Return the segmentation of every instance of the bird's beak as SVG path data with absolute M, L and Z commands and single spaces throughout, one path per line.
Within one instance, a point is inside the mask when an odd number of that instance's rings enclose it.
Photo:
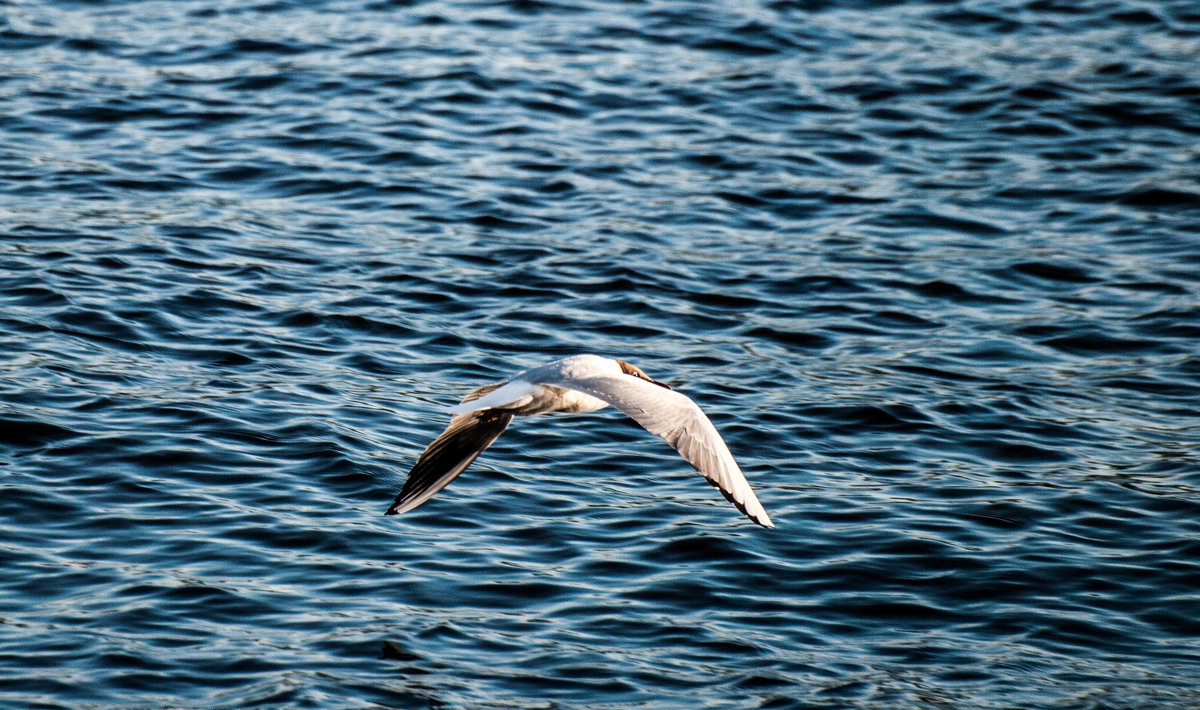
M 648 378 L 650 382 L 661 387 L 671 390 L 672 388 L 668 385 L 662 382 Z

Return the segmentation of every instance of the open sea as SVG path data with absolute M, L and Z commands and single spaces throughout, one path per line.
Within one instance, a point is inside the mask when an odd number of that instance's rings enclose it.
M 1200 5 L 1194 0 L 639 0 L 153 0 L 142 2 L 0 0 L 0 707 L 50 709 L 389 708 L 691 710 L 1193 710 L 1200 707 Z M 475 387 L 576 352 L 627 359 L 696 400 L 712 417 L 778 528 L 761 529 L 736 511 L 667 445 L 615 411 L 521 419 L 455 483 L 410 514 L 383 516 L 417 456 L 449 420 L 445 409 Z

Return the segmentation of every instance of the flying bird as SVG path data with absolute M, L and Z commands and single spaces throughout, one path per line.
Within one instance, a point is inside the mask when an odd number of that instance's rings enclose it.
M 649 432 L 660 436 L 743 513 L 763 527 L 775 527 L 719 434 L 702 410 L 689 397 L 646 375 L 641 369 L 627 362 L 593 355 L 576 355 L 516 374 L 507 381 L 480 386 L 450 410 L 452 417 L 446 429 L 425 449 L 409 474 L 398 496 L 387 511 L 388 516 L 415 509 L 449 484 L 506 430 L 513 417 L 556 412 L 591 412 L 612 405 L 625 413 Z

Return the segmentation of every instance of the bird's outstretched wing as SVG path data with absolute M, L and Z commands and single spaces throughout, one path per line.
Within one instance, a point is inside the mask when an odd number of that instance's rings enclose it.
M 424 451 L 410 472 L 399 494 L 385 513 L 391 515 L 406 512 L 422 504 L 450 483 L 504 432 L 512 419 L 512 415 L 497 409 L 481 409 L 453 416 L 448 426 Z M 463 401 L 468 403 L 506 384 L 502 382 L 481 387 L 470 393 Z
M 633 376 L 600 376 L 579 378 L 558 378 L 540 383 L 577 390 L 607 402 L 624 412 L 648 431 L 665 439 L 690 464 L 743 513 L 765 528 L 774 526 L 720 435 L 702 410 L 686 395 Z

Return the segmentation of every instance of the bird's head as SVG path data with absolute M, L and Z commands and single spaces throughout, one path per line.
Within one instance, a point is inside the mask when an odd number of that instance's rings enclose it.
M 633 376 L 669 390 L 672 388 L 664 383 L 655 380 L 651 378 L 638 367 L 628 362 L 621 360 L 617 361 L 623 373 L 629 375 Z

